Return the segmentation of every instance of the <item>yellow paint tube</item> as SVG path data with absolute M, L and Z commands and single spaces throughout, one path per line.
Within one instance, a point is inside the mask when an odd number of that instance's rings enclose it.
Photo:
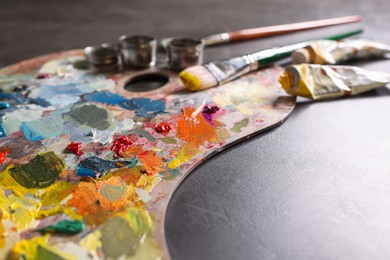
M 361 39 L 356 40 L 344 40 L 340 41 L 324 40 L 319 40 L 314 42 L 306 47 L 297 50 L 292 53 L 292 60 L 294 64 L 308 63 L 317 64 L 339 64 L 350 60 L 359 59 L 379 58 L 383 57 L 388 53 L 390 53 L 390 46 L 385 44 Z
M 301 96 L 315 100 L 329 99 L 351 95 L 356 95 L 385 85 L 390 82 L 390 73 L 367 71 L 360 68 L 351 66 L 331 65 L 301 64 L 288 67 L 282 75 L 279 80 L 286 92 L 295 96 Z

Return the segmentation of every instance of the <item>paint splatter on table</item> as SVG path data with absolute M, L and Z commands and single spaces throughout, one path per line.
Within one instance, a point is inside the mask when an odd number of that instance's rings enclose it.
M 56 258 L 73 259 L 150 259 L 169 258 L 163 231 L 165 211 L 171 196 L 182 180 L 197 166 L 211 156 L 228 147 L 282 122 L 292 110 L 296 100 L 284 93 L 277 81 L 283 69 L 276 67 L 269 68 L 216 88 L 196 93 L 187 92 L 173 73 L 164 70 L 170 81 L 161 88 L 146 92 L 130 92 L 123 88 L 130 78 L 143 72 L 125 71 L 114 74 L 97 74 L 85 64 L 80 50 L 47 55 L 19 63 L 0 70 L 0 101 L 10 104 L 0 110 L 0 217 L 0 257 L 36 259 Z

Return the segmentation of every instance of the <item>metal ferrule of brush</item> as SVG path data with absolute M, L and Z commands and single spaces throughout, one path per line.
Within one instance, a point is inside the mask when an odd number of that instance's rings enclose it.
M 226 43 L 230 42 L 230 35 L 227 33 L 220 33 L 222 34 L 217 34 L 209 36 L 202 38 L 202 40 L 205 46 L 215 45 L 219 44 Z
M 250 72 L 257 70 L 259 67 L 259 65 L 256 59 L 255 59 L 253 55 L 249 54 L 242 56 L 246 64 L 244 66 L 240 67 L 236 67 L 236 72 L 231 75 L 227 78 L 223 80 L 219 81 L 219 84 L 224 84 L 232 80 L 242 76 Z
M 252 54 L 248 54 L 243 56 L 223 61 L 212 63 L 203 65 L 213 74 L 219 85 L 226 83 L 232 80 L 250 72 L 257 70 L 259 66 L 257 61 Z

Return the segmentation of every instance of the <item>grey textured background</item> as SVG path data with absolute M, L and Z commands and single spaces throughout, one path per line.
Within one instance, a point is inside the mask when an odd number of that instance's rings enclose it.
M 390 259 L 390 170 L 389 166 L 390 144 L 390 90 L 385 88 L 361 96 L 341 100 L 313 103 L 301 100 L 292 115 L 283 125 L 231 148 L 214 157 L 195 170 L 183 183 L 175 194 L 169 208 L 166 223 L 166 234 L 173 259 Z M 160 38 L 167 36 L 186 36 L 199 37 L 214 33 L 247 28 L 356 14 L 364 15 L 364 37 L 390 44 L 389 23 L 389 0 L 356 1 L 264 0 L 201 0 L 193 1 L 173 0 L 157 1 L 105 0 L 83 1 L 24 0 L 20 1 L 0 0 L 0 67 L 25 59 L 54 51 L 84 47 L 88 45 L 115 41 L 122 34 L 148 34 Z M 227 58 L 264 48 L 296 42 L 347 29 L 354 26 L 342 26 L 335 28 L 319 30 L 206 49 L 206 61 Z M 390 61 L 381 60 L 357 64 L 365 68 L 390 72 Z

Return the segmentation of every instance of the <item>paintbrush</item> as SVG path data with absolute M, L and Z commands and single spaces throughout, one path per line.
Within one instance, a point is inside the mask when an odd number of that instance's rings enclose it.
M 347 16 L 335 18 L 318 20 L 303 22 L 271 26 L 248 29 L 230 32 L 226 32 L 212 35 L 205 37 L 201 39 L 205 46 L 208 46 L 226 43 L 235 42 L 266 37 L 311 29 L 343 24 L 358 22 L 362 20 L 362 17 L 358 15 L 354 15 L 352 16 Z M 161 45 L 165 50 L 169 42 L 174 38 L 166 38 L 161 40 Z
M 262 50 L 257 52 L 238 57 L 233 58 L 226 60 L 193 66 L 184 70 L 179 73 L 180 78 L 184 86 L 193 91 L 201 90 L 217 86 L 225 83 L 252 71 L 254 71 L 290 56 L 293 51 L 307 46 L 315 40 L 313 40 L 303 42 L 285 46 Z M 338 40 L 361 33 L 364 30 L 360 29 L 341 34 L 333 35 L 320 39 Z

